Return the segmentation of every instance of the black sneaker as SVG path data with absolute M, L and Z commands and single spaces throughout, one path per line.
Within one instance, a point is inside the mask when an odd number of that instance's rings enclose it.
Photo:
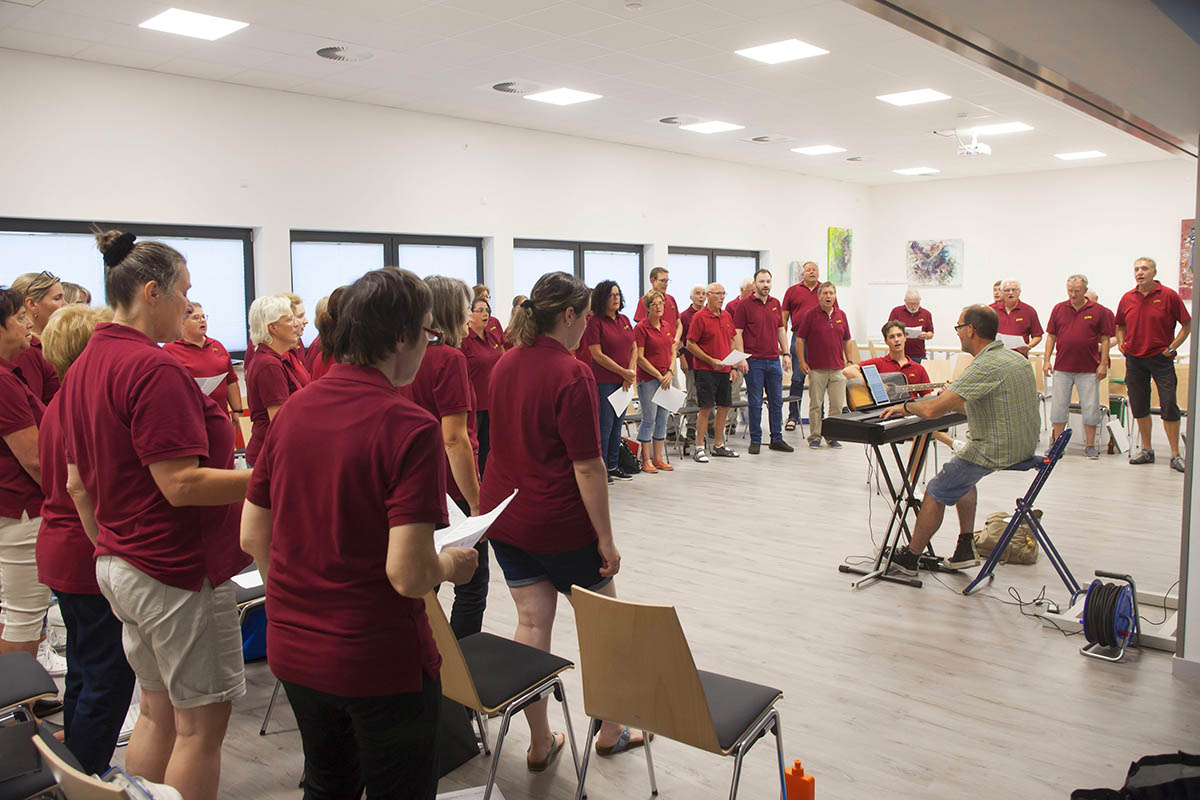
M 959 536 L 955 552 L 951 557 L 944 559 L 943 566 L 952 569 L 960 569 L 979 565 L 980 560 L 975 550 L 973 534 L 967 533 Z
M 736 458 L 740 455 L 726 445 L 722 444 L 714 447 L 710 451 L 712 456 L 721 457 Z
M 57 697 L 55 698 L 45 698 L 39 699 L 34 702 L 33 709 L 34 714 L 38 719 L 53 715 L 63 710 L 63 702 Z
M 634 475 L 641 471 L 639 469 L 632 472 L 627 471 L 622 467 L 617 467 L 617 474 L 615 477 L 619 480 L 632 480 Z
M 761 446 L 761 442 L 751 442 L 748 449 L 749 454 L 759 454 Z M 771 446 L 773 450 L 773 443 Z
M 794 448 L 785 441 L 781 439 L 782 440 L 772 441 L 769 445 L 769 449 L 773 451 L 784 452 L 794 452 Z
M 610 482 L 615 480 L 626 481 L 631 481 L 633 477 L 619 468 L 607 471 Z
M 610 485 L 614 483 L 614 479 L 612 474 L 610 472 L 607 476 L 607 483 Z
M 889 572 L 899 572 L 913 577 L 917 576 L 919 567 L 919 556 L 911 552 L 907 545 L 902 545 L 892 551 Z

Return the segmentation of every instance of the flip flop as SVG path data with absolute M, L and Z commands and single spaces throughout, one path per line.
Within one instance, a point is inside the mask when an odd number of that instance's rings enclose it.
M 796 428 L 796 422 L 793 420 L 788 420 L 785 426 L 785 430 L 790 431 L 794 431 Z
M 634 742 L 631 741 L 631 731 L 629 727 L 625 726 L 612 746 L 604 747 L 597 744 L 596 751 L 598 755 L 606 757 L 615 755 L 625 751 L 642 747 L 644 744 L 644 738 L 653 738 L 653 734 L 649 733 L 643 732 L 643 740 Z
M 554 761 L 562 751 L 566 741 L 566 735 L 563 733 L 552 733 L 552 745 L 545 759 L 540 762 L 531 762 L 527 760 L 527 767 L 530 772 L 544 772 Z

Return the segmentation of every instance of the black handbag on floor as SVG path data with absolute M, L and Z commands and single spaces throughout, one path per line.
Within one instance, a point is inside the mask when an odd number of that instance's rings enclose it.
M 632 451 L 626 439 L 622 439 L 620 445 L 618 456 L 618 467 L 627 473 L 632 474 L 639 473 L 641 470 L 637 456 Z
M 1200 800 L 1200 756 L 1178 752 L 1171 754 L 1145 756 L 1131 763 L 1124 786 L 1120 790 L 1104 789 L 1076 789 L 1071 795 L 1072 800 Z
M 464 706 L 443 696 L 437 742 L 438 766 L 439 777 L 443 777 L 480 753 L 476 735 L 468 717 L 468 712 Z

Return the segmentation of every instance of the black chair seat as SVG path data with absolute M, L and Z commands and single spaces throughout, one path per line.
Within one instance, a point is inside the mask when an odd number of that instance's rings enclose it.
M 58 695 L 58 689 L 52 678 L 32 654 L 22 652 L 0 655 L 0 709 L 5 709 L 41 697 Z
M 719 744 L 723 750 L 729 750 L 753 724 L 782 694 L 781 690 L 701 670 L 697 670 L 707 701 Z
M 523 644 L 487 633 L 476 633 L 458 641 L 482 704 L 489 710 L 499 708 L 555 674 L 573 666 L 573 662 Z
M 18 764 L 38 764 L 36 769 L 0 782 L 0 800 L 24 800 L 37 795 L 56 785 L 57 781 L 37 751 L 31 739 L 33 726 L 27 723 L 15 726 L 12 731 L 21 735 L 20 741 L 6 742 L 4 749 L 11 747 L 19 748 L 19 752 L 0 753 L 0 761 L 12 766 Z M 51 729 L 43 724 L 38 724 L 36 729 L 39 737 L 49 746 L 52 751 L 75 769 L 82 771 L 81 765 L 65 745 L 54 737 Z

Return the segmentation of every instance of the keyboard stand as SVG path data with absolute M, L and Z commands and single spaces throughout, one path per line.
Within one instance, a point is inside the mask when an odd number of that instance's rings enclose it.
M 919 588 L 923 585 L 921 579 L 901 574 L 889 574 L 892 550 L 900 545 L 902 533 L 905 547 L 913 537 L 908 522 L 908 516 L 919 511 L 921 502 L 915 493 L 916 481 L 924 466 L 930 448 L 932 432 L 916 436 L 907 459 L 902 456 L 897 442 L 889 443 L 899 474 L 899 481 L 893 481 L 880 445 L 870 444 L 892 500 L 892 508 L 883 544 L 869 569 L 842 564 L 838 566 L 840 572 L 865 576 L 851 583 L 851 588 L 859 589 L 877 580 L 908 585 Z M 927 546 L 926 552 L 920 556 L 921 567 L 931 571 L 958 572 L 942 566 L 942 558 L 935 555 L 931 546 Z

